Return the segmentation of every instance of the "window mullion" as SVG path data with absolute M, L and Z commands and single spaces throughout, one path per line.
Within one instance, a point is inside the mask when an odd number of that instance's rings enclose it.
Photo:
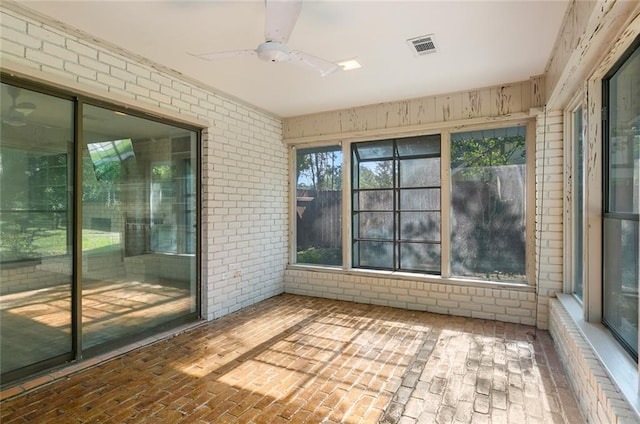
M 392 170 L 393 216 L 393 269 L 397 270 L 401 269 L 401 262 L 399 241 L 400 225 L 401 225 L 400 218 L 398 200 L 399 202 L 399 182 L 400 162 L 397 153 L 397 143 L 394 139 L 393 157 L 392 162 Z
M 441 184 L 440 189 L 441 201 L 440 208 L 441 230 L 441 274 L 443 278 L 447 278 L 451 275 L 450 252 L 450 214 L 451 192 L 450 165 L 450 132 L 443 131 L 441 134 L 441 158 Z
M 343 169 L 342 176 L 343 180 L 342 191 L 342 246 L 345 246 L 342 250 L 342 265 L 343 269 L 352 268 L 352 262 L 353 236 L 352 229 L 353 215 L 352 213 L 353 209 L 352 200 L 353 202 L 352 189 L 352 164 L 351 147 L 350 143 L 340 143 L 341 147 L 343 160 Z

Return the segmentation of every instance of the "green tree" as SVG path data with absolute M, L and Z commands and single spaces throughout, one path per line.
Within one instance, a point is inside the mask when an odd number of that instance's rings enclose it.
M 365 166 L 359 166 L 359 179 L 358 184 L 360 189 L 389 188 L 393 188 L 393 161 L 390 160 L 386 161 L 377 161 L 373 167 Z
M 94 167 L 91 160 L 86 156 L 83 161 L 82 192 L 82 202 L 103 202 L 105 206 L 111 206 L 115 204 L 119 201 L 119 191 L 121 176 L 121 163 L 114 161 L 106 162 Z
M 491 171 L 490 167 L 525 163 L 525 138 L 522 136 L 508 136 L 503 137 L 494 137 L 472 138 L 451 141 L 451 169 L 464 168 L 462 171 L 463 175 L 470 177 L 477 177 L 483 181 L 488 181 L 491 177 L 490 173 Z
M 454 272 L 466 275 L 474 275 L 497 279 L 506 278 L 524 278 L 525 248 L 522 204 L 524 193 L 505 195 L 502 187 L 506 166 L 525 165 L 525 136 L 485 137 L 471 137 L 459 140 L 453 140 L 451 144 L 452 190 L 452 204 L 455 223 L 452 234 L 452 267 Z
M 342 188 L 342 156 L 340 151 L 332 151 L 308 153 L 304 152 L 297 155 L 297 184 L 298 188 L 305 188 L 318 191 L 323 190 L 336 190 Z

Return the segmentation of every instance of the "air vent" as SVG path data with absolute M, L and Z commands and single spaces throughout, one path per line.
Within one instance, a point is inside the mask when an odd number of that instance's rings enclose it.
M 428 35 L 422 36 L 414 38 L 407 40 L 412 50 L 416 55 L 421 56 L 436 52 L 435 40 L 433 33 Z

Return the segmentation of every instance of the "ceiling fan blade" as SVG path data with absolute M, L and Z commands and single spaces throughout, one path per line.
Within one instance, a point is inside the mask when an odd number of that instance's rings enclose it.
M 312 69 L 320 73 L 323 77 L 339 70 L 340 68 L 337 64 L 314 56 L 303 52 L 297 51 L 290 51 L 290 62 L 303 67 L 307 68 Z
M 193 56 L 206 60 L 213 60 L 234 58 L 239 57 L 250 56 L 254 56 L 257 54 L 256 50 L 245 49 L 247 50 L 237 50 L 231 51 L 217 52 L 205 54 L 190 54 Z
M 282 43 L 286 43 L 289 39 L 296 23 L 302 8 L 302 0 L 265 0 L 265 41 L 274 41 Z

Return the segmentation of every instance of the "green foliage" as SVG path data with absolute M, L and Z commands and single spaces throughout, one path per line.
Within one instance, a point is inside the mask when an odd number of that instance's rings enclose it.
M 494 280 L 519 280 L 523 279 L 524 255 L 524 232 L 522 212 L 519 204 L 524 193 L 512 198 L 503 194 L 504 178 L 506 167 L 516 165 L 525 166 L 525 136 L 504 137 L 482 137 L 453 140 L 451 144 L 451 159 L 453 187 L 452 194 L 452 201 L 455 224 L 452 235 L 452 264 L 453 272 Z
M 162 165 L 154 165 L 152 168 L 152 181 L 155 182 L 162 182 L 160 183 L 169 182 L 172 180 L 174 171 L 173 166 L 168 164 Z
M 82 190 L 82 202 L 102 202 L 106 206 L 110 206 L 118 203 L 121 172 L 121 166 L 119 162 L 105 162 L 95 167 L 92 164 L 90 159 L 85 157 L 83 161 Z
M 521 164 L 525 164 L 525 138 L 522 136 L 511 136 L 507 137 L 494 137 L 472 138 L 452 141 L 451 146 L 451 165 L 452 169 L 463 168 L 461 172 L 465 176 L 483 181 L 487 181 L 491 179 L 491 171 L 490 167 L 506 165 Z
M 304 188 L 318 191 L 323 190 L 334 190 L 342 188 L 342 155 L 340 151 L 336 151 L 316 152 L 310 153 L 303 150 L 297 155 L 296 168 L 297 173 L 296 178 L 298 188 Z
M 10 260 L 23 259 L 32 257 L 36 247 L 36 238 L 40 232 L 39 229 L 31 227 L 29 222 L 24 221 L 19 223 L 3 223 L 0 229 L 0 244 L 3 260 Z
M 318 248 L 312 247 L 298 252 L 297 253 L 297 263 L 304 264 L 340 265 L 342 264 L 342 248 Z
M 370 167 L 364 166 L 359 166 L 359 173 L 358 188 L 361 189 L 388 188 L 393 188 L 393 162 L 389 160 L 390 161 L 382 161 L 376 162 L 376 163 L 372 170 Z

